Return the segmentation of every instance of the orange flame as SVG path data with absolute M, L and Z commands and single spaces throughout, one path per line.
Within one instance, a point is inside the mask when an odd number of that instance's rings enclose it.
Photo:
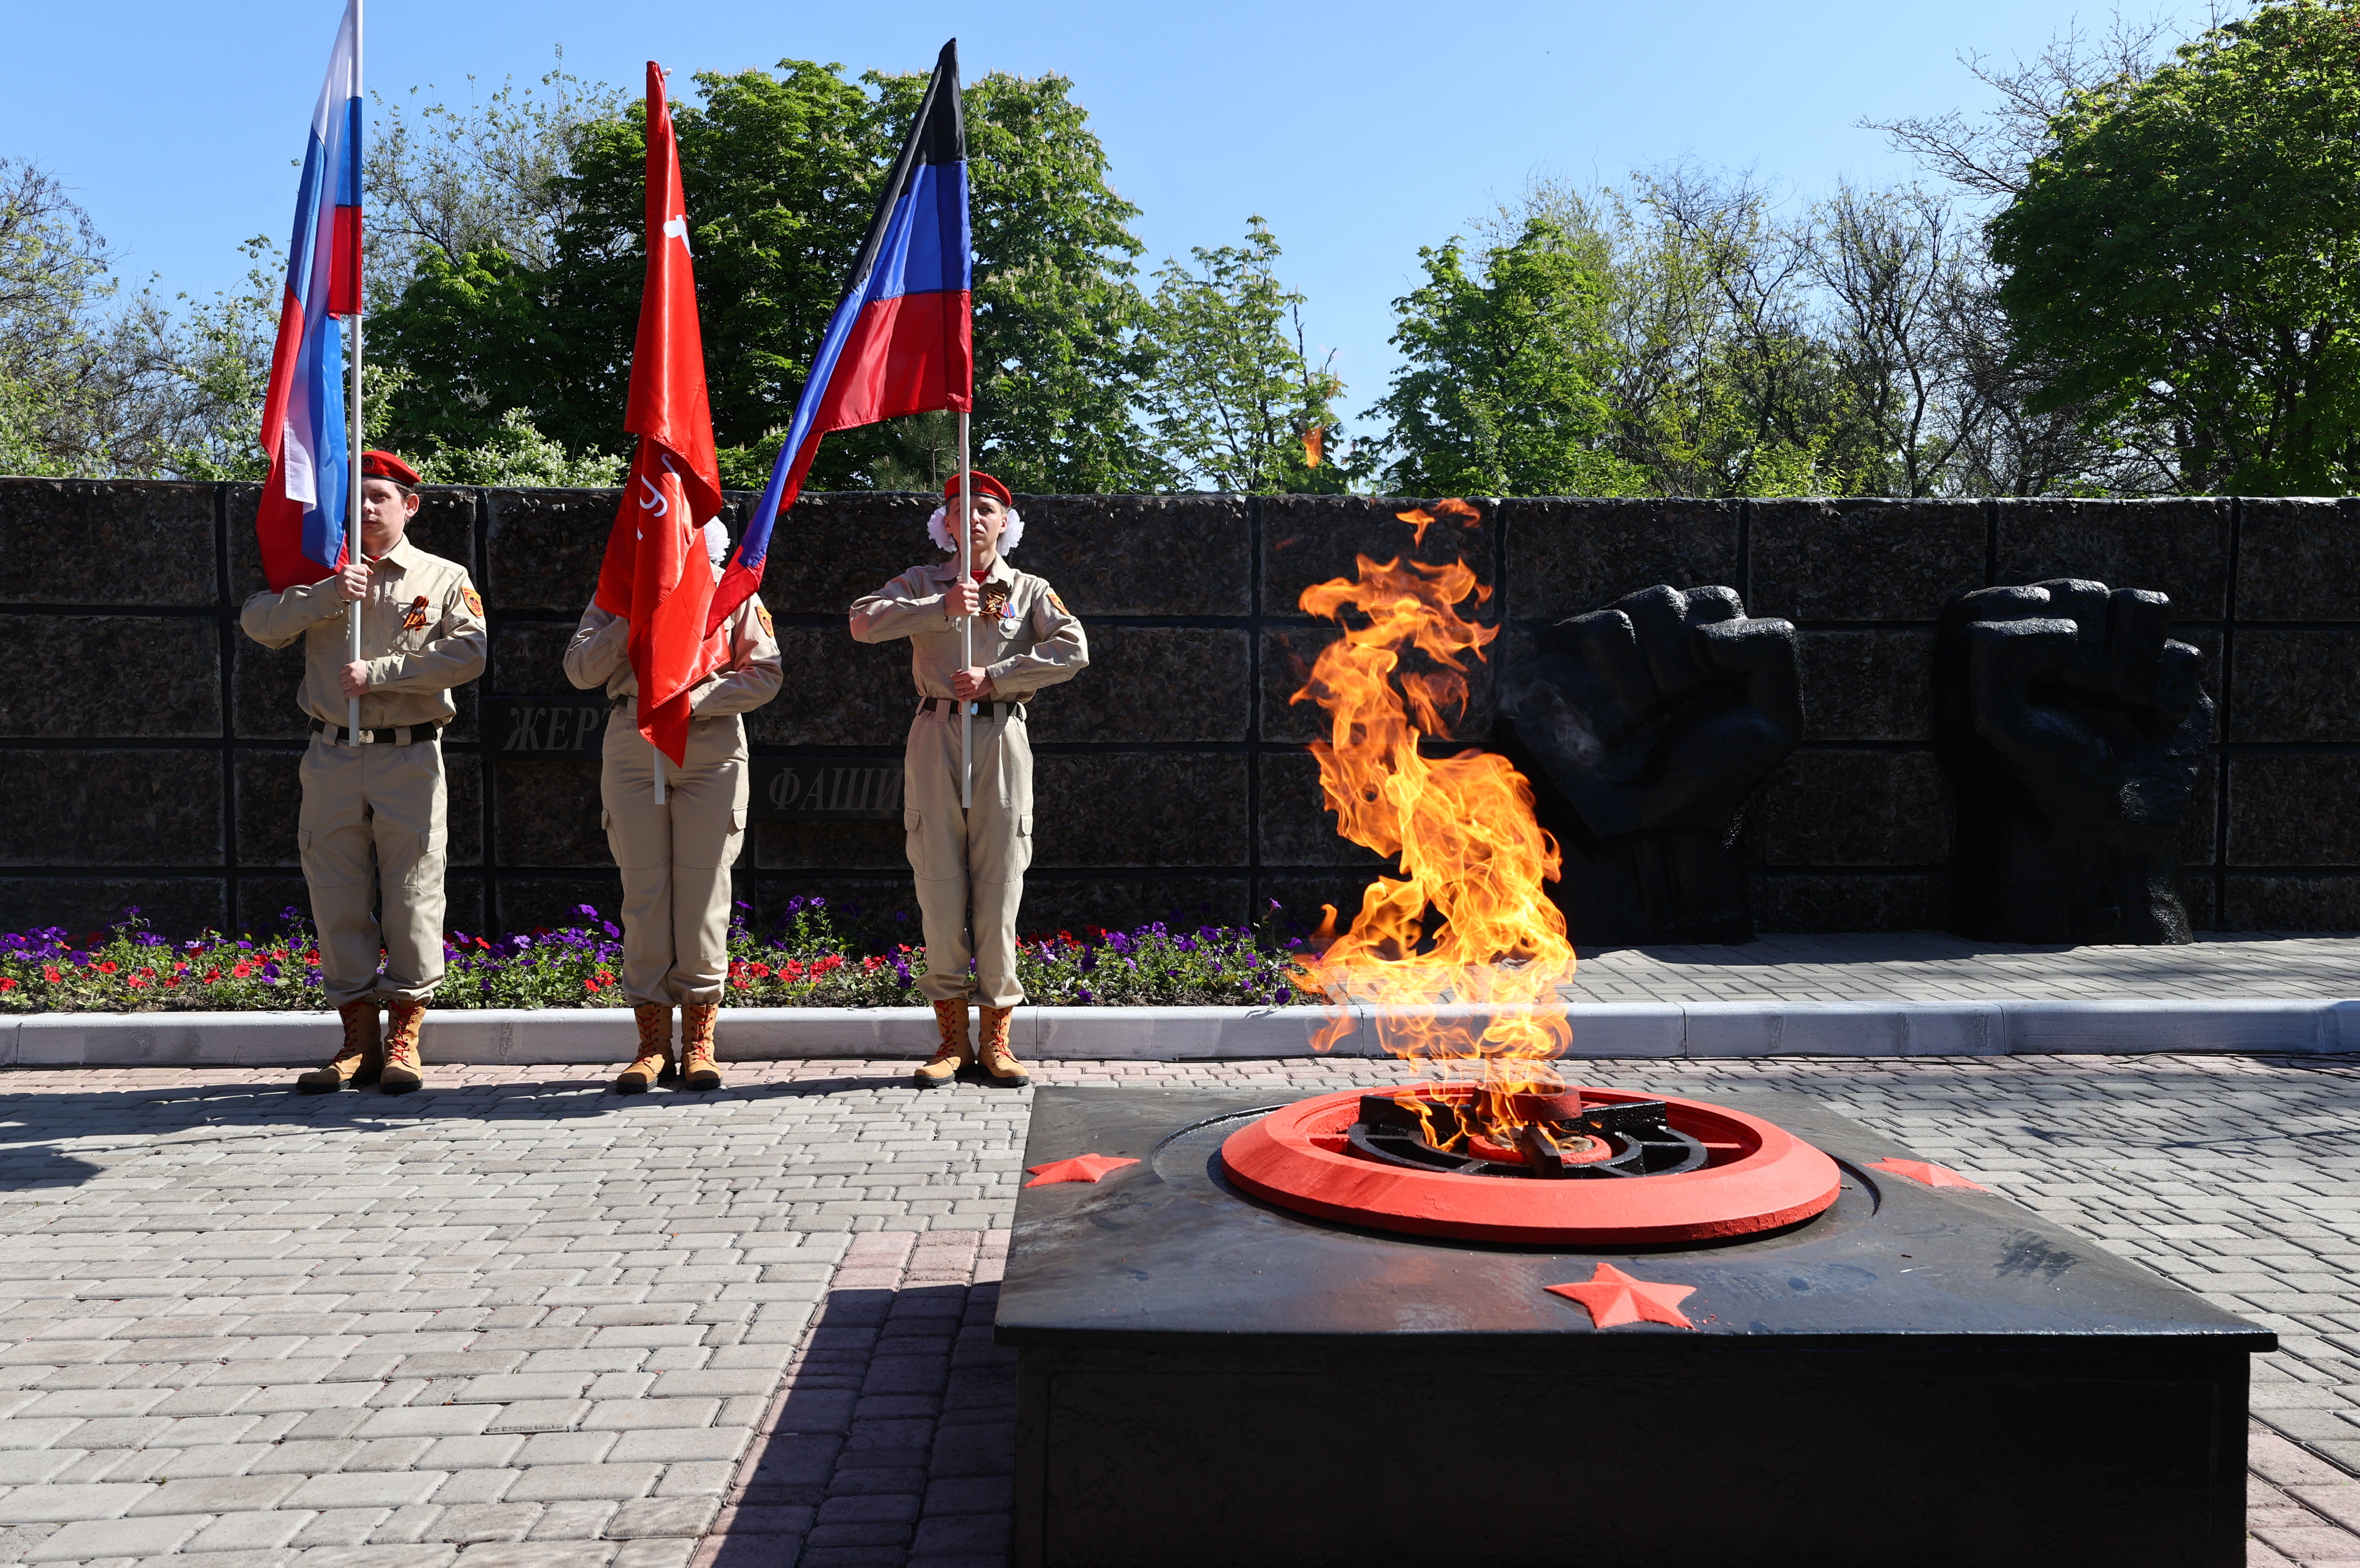
M 1317 470 L 1321 464 L 1324 457 L 1324 427 L 1314 425 L 1306 429 L 1301 436 L 1306 467 Z
M 1490 597 L 1463 561 L 1437 565 L 1357 558 L 1355 580 L 1335 580 L 1306 590 L 1300 606 L 1342 626 L 1342 636 L 1321 652 L 1296 702 L 1313 701 L 1329 713 L 1329 739 L 1311 746 L 1343 836 L 1400 862 L 1402 877 L 1372 881 L 1349 931 L 1335 936 L 1333 907 L 1321 934 L 1335 938 L 1322 955 L 1303 964 L 1296 984 L 1337 1001 L 1372 1005 L 1380 1042 L 1386 1052 L 1473 1079 L 1485 1132 L 1498 1141 L 1513 1141 L 1508 1094 L 1547 1094 L 1563 1086 L 1548 1062 L 1571 1043 L 1557 987 L 1571 976 L 1576 960 L 1562 915 L 1542 890 L 1560 874 L 1559 846 L 1535 822 L 1531 784 L 1500 756 L 1471 750 L 1444 759 L 1424 757 L 1419 743 L 1466 707 L 1468 658 L 1480 659 L 1498 631 L 1462 617 L 1457 606 Z M 1351 1010 L 1340 1005 L 1314 1042 L 1324 1051 L 1356 1028 Z M 1447 1003 L 1475 1004 L 1486 1017 L 1451 1018 L 1437 1007 Z M 1403 669 L 1413 649 L 1430 669 Z
M 1436 519 L 1432 514 L 1420 507 L 1415 507 L 1395 514 L 1397 519 L 1414 525 L 1414 544 L 1422 545 L 1425 533 Z

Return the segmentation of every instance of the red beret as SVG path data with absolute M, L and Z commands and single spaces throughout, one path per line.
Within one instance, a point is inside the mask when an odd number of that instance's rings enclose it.
M 369 450 L 363 452 L 362 472 L 364 478 L 381 478 L 413 486 L 421 483 L 419 474 L 410 465 L 392 452 L 377 450 Z
M 1004 506 L 1012 506 L 1012 495 L 1005 485 L 995 477 L 980 471 L 971 470 L 967 473 L 974 494 L 996 497 Z M 956 500 L 959 493 L 960 484 L 958 476 L 955 474 L 945 485 L 944 494 L 945 501 Z

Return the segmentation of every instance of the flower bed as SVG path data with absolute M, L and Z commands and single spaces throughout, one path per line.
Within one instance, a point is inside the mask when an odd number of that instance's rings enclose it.
M 232 938 L 212 931 L 178 942 L 154 934 L 135 906 L 112 928 L 76 939 L 57 928 L 0 934 L 0 1013 L 318 1009 L 323 1007 L 315 938 L 301 909 L 288 908 L 276 932 Z M 1032 1005 L 1284 1006 L 1314 1000 L 1292 981 L 1304 934 L 1282 935 L 1275 903 L 1267 920 L 1253 929 L 1157 921 L 1129 931 L 1057 931 L 1026 939 L 1018 948 L 1019 973 Z M 892 1007 L 922 1002 L 913 982 L 925 969 L 906 912 L 869 914 L 814 898 L 794 898 L 778 924 L 759 933 L 746 922 L 744 903 L 730 929 L 725 1006 Z M 589 906 L 580 906 L 581 925 L 497 937 L 451 932 L 444 942 L 448 972 L 432 1004 L 440 1009 L 628 1007 L 620 986 L 621 931 Z

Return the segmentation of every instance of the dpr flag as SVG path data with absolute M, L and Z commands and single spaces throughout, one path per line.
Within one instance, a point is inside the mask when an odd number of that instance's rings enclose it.
M 350 476 L 342 337 L 333 321 L 361 310 L 362 123 L 359 0 L 348 0 L 311 121 L 299 188 L 280 316 L 260 435 L 271 464 L 257 517 L 259 554 L 272 591 L 319 582 L 345 563 Z
M 777 517 L 794 503 L 824 434 L 916 412 L 972 409 L 971 254 L 967 174 L 955 38 L 945 45 L 813 363 L 771 476 L 713 599 L 707 626 L 716 627 L 759 588 Z
M 714 443 L 677 147 L 661 65 L 647 66 L 645 240 L 647 262 L 625 427 L 639 437 L 602 568 L 595 603 L 629 623 L 628 655 L 637 681 L 639 730 L 662 754 L 683 766 L 692 689 L 722 662 L 727 648 L 706 619 L 716 583 L 702 529 L 724 504 Z

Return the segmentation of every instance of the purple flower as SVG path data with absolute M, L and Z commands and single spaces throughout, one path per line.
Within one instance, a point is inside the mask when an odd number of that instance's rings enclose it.
M 1074 993 L 1075 998 L 1079 1002 L 1086 1005 L 1090 1004 L 1093 1000 L 1093 993 L 1086 987 L 1076 987 Z

